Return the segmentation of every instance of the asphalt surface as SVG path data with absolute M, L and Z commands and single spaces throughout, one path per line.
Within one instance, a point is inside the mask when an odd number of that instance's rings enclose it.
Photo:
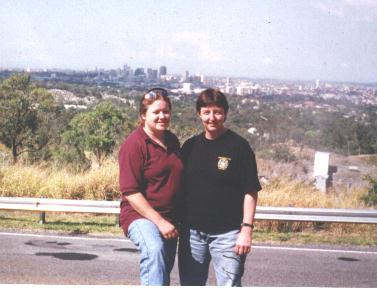
M 62 284 L 66 285 L 77 284 L 85 285 L 90 284 L 95 285 L 102 284 L 139 285 L 139 256 L 132 243 L 124 238 L 97 238 L 81 236 L 46 235 L 0 232 L 0 284 Z M 252 253 L 248 256 L 243 281 L 243 286 L 286 287 L 377 287 L 377 247 L 304 246 L 275 246 L 255 243 Z M 179 285 L 177 262 L 171 275 L 172 285 Z M 207 285 L 215 285 L 215 276 L 211 269 Z

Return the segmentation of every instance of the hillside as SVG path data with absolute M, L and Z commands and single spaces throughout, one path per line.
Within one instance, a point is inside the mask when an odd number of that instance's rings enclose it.
M 331 183 L 334 188 L 344 188 L 349 189 L 362 187 L 368 183 L 363 178 L 368 175 L 377 176 L 377 155 L 363 155 L 345 156 L 334 153 L 330 153 L 329 166 L 329 174 L 332 178 Z M 278 162 L 261 158 L 257 159 L 259 171 L 262 181 L 268 182 L 271 179 L 278 177 L 286 177 L 294 180 L 298 180 L 307 183 L 313 183 L 314 179 L 313 175 L 315 150 L 307 147 L 297 147 L 291 146 L 290 149 L 296 158 L 296 160 L 292 162 Z

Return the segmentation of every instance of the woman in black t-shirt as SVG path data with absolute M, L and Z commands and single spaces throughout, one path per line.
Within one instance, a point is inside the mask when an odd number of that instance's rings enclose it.
M 183 212 L 179 246 L 179 268 L 181 285 L 200 286 L 206 284 L 208 273 L 209 263 L 212 258 L 218 285 L 227 286 L 241 286 L 241 278 L 243 274 L 245 259 L 251 248 L 253 225 L 258 193 L 261 188 L 258 178 L 255 156 L 247 141 L 237 134 L 224 126 L 229 107 L 225 95 L 218 90 L 210 88 L 202 92 L 198 97 L 196 105 L 197 113 L 203 124 L 204 132 L 187 140 L 182 148 L 182 157 L 184 164 L 183 186 L 181 199 Z

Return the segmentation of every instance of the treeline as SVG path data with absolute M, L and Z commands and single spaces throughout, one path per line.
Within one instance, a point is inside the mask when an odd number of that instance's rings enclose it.
M 273 150 L 273 154 L 293 141 L 298 146 L 306 146 L 316 149 L 339 153 L 345 155 L 368 154 L 377 154 L 377 106 L 357 106 L 344 100 L 331 100 L 318 99 L 319 107 L 302 107 L 303 102 L 309 100 L 302 96 L 291 97 L 290 103 L 287 97 L 279 100 L 271 99 L 244 97 L 232 95 L 228 97 L 230 108 L 226 122 L 228 127 L 236 131 L 246 138 L 255 150 L 260 153 Z M 185 96 L 173 107 L 176 113 L 174 122 L 179 124 L 187 132 L 187 125 L 195 131 L 200 131 L 201 127 L 196 115 L 194 96 Z M 309 101 L 315 101 L 311 97 Z
M 11 151 L 13 162 L 17 162 L 21 158 L 30 162 L 43 160 L 52 161 L 61 165 L 82 169 L 88 168 L 94 159 L 100 166 L 105 158 L 114 153 L 121 142 L 128 133 L 137 126 L 137 108 L 115 100 L 107 101 L 101 100 L 103 93 L 113 94 L 138 101 L 142 92 L 129 92 L 119 89 L 75 84 L 55 83 L 33 83 L 27 74 L 11 76 L 0 84 L 0 142 Z M 341 109 L 334 110 L 288 106 L 288 100 L 280 101 L 268 99 L 257 99 L 235 96 L 228 96 L 231 108 L 227 120 L 227 126 L 247 138 L 257 153 L 287 161 L 293 160 L 287 144 L 293 140 L 297 145 L 306 145 L 318 150 L 326 150 L 348 155 L 355 154 L 377 154 L 377 107 L 365 106 L 352 107 L 354 114 L 347 114 Z M 201 125 L 196 115 L 195 106 L 195 95 L 173 97 L 173 116 L 171 128 L 178 136 L 182 142 L 192 135 L 201 131 Z M 85 111 L 68 110 L 61 104 L 57 103 L 52 95 L 48 92 L 47 88 L 56 88 L 68 90 L 80 97 L 94 96 L 99 100 Z M 328 107 L 335 107 L 336 103 L 332 100 Z M 291 100 L 299 103 L 299 98 Z M 321 104 L 327 104 L 321 99 Z
M 90 166 L 90 160 L 95 159 L 100 166 L 104 159 L 113 153 L 114 149 L 124 136 L 130 132 L 136 125 L 136 111 L 129 106 L 121 107 L 110 102 L 101 102 L 85 112 L 78 112 L 74 110 L 66 110 L 62 104 L 58 104 L 47 89 L 38 87 L 33 84 L 28 74 L 14 76 L 2 82 L 0 89 L 0 142 L 10 149 L 14 164 L 22 157 L 26 160 L 32 162 L 43 160 L 50 160 L 63 165 L 71 165 L 76 168 L 82 169 Z
M 289 106 L 285 103 L 267 102 L 260 100 L 257 106 L 253 103 L 240 105 L 240 100 L 232 99 L 236 102 L 232 105 L 238 108 L 230 112 L 228 119 L 229 126 L 239 130 L 246 137 L 256 150 L 265 150 L 276 144 L 285 144 L 292 140 L 298 145 L 305 145 L 318 150 L 325 150 L 346 155 L 365 154 L 377 154 L 377 106 L 361 106 L 346 110 L 336 109 L 335 105 L 319 108 L 297 108 Z M 353 114 L 349 112 L 353 110 Z

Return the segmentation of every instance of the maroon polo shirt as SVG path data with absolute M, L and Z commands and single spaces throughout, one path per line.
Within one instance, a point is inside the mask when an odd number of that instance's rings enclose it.
M 151 206 L 166 219 L 172 222 L 174 218 L 173 205 L 173 197 L 178 191 L 180 184 L 183 167 L 179 154 L 180 152 L 180 146 L 179 141 L 173 133 L 166 131 L 166 139 L 167 151 L 151 139 L 145 132 L 141 126 L 131 133 L 120 147 L 119 156 L 119 180 L 121 196 L 121 203 L 120 222 L 123 230 L 127 235 L 128 227 L 132 221 L 143 217 L 133 209 L 125 197 L 136 192 L 142 193 Z

